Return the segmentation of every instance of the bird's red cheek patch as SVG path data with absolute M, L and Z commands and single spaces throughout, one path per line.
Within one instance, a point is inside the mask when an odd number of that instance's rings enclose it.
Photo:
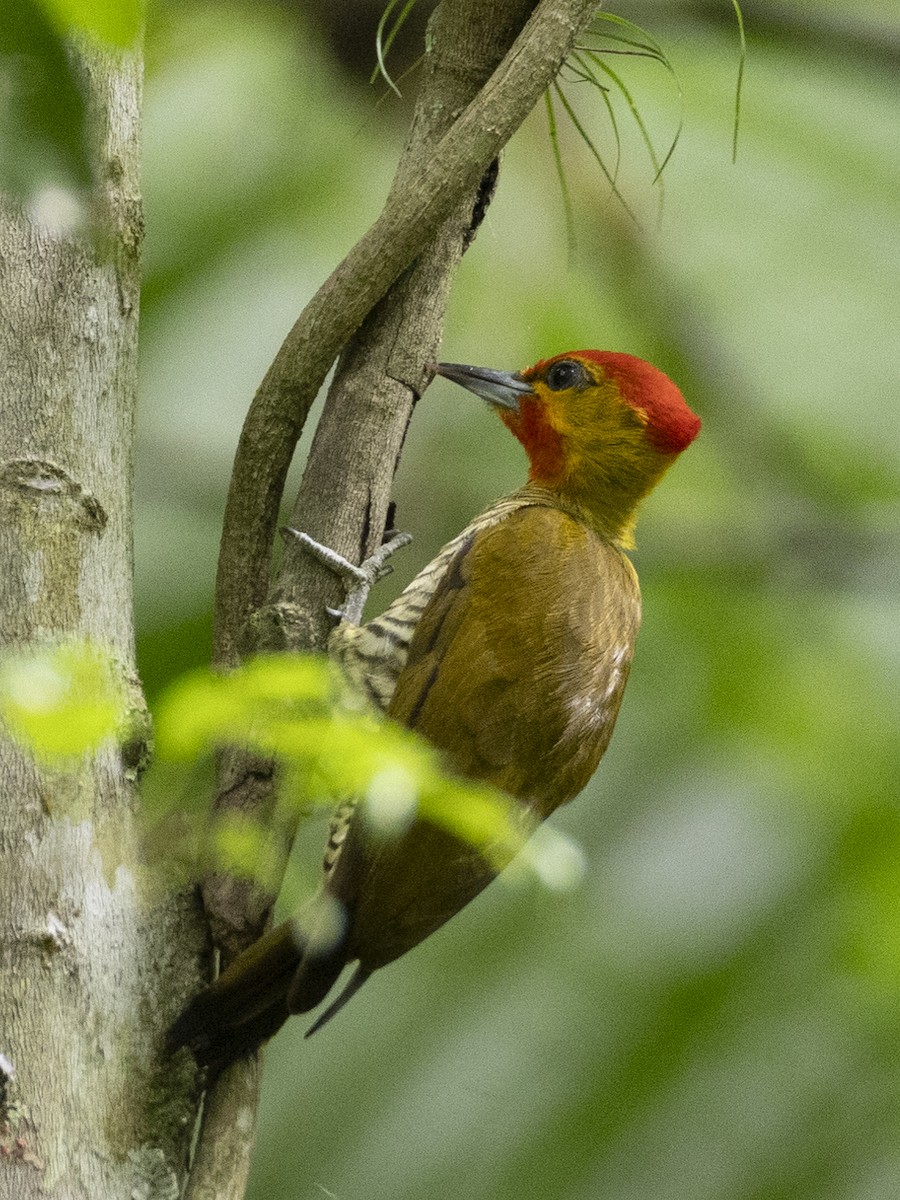
M 518 412 L 504 411 L 501 417 L 526 450 L 531 465 L 530 480 L 540 482 L 549 482 L 559 479 L 564 472 L 565 458 L 561 434 L 550 424 L 544 404 L 536 398 L 527 396 L 520 399 Z

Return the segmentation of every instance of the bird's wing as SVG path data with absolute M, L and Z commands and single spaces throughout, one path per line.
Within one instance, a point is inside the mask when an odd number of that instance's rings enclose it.
M 444 753 L 451 771 L 509 793 L 539 820 L 580 791 L 592 774 L 609 741 L 629 668 L 641 609 L 636 577 L 626 557 L 575 519 L 553 507 L 521 507 L 499 523 L 473 533 L 461 545 L 418 621 L 387 714 L 424 735 Z M 478 852 L 425 820 L 417 820 L 401 837 L 376 840 L 356 813 L 330 885 L 352 915 L 354 948 L 364 963 L 374 968 L 398 956 L 442 924 L 489 882 L 495 872 Z
M 609 740 L 631 658 L 639 617 L 639 596 L 634 572 L 624 555 L 566 513 L 546 506 L 522 508 L 500 524 L 479 532 L 462 546 L 418 624 L 387 714 L 421 733 L 445 752 L 455 772 L 487 783 L 540 808 L 542 817 L 583 788 Z M 580 740 L 592 762 L 576 751 Z

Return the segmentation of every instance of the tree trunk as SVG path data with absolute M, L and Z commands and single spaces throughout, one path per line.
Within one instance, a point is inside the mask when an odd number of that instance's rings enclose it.
M 0 740 L 0 1200 L 56 1195 L 71 1200 L 173 1200 L 179 1194 L 195 1112 L 193 1071 L 160 1061 L 161 1033 L 196 981 L 204 937 L 193 898 L 150 889 L 141 866 L 135 786 L 146 734 L 139 734 L 129 749 L 113 746 L 83 758 L 70 772 L 41 767 L 7 739 Z M 87 95 L 95 179 L 87 218 L 96 235 L 89 242 L 34 223 L 11 203 L 0 204 L 0 638 L 3 648 L 84 638 L 108 653 L 127 686 L 138 729 L 146 731 L 145 709 L 135 671 L 132 602 L 131 490 L 141 224 L 138 183 L 140 58 L 83 49 L 76 52 Z

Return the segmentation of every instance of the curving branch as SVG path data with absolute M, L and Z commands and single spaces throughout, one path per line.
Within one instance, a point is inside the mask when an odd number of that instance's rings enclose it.
M 273 540 L 286 474 L 309 409 L 332 363 L 379 299 L 425 248 L 442 222 L 465 195 L 472 192 L 490 164 L 542 95 L 598 6 L 595 0 L 541 0 L 497 69 L 435 147 L 414 148 L 412 159 L 403 164 L 381 215 L 313 297 L 289 333 L 254 397 L 240 438 L 228 496 L 217 579 L 214 659 L 222 666 L 235 665 L 250 646 L 248 619 L 265 601 L 268 590 Z M 486 7 L 496 12 L 509 5 L 486 5 L 484 0 L 444 0 L 463 5 L 481 25 Z

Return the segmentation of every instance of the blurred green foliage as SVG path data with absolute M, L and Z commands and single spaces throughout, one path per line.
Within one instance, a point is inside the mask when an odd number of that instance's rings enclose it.
M 652 30 L 684 86 L 684 130 L 664 177 L 663 221 L 657 222 L 657 188 L 638 132 L 623 123 L 619 186 L 639 224 L 612 197 L 588 151 L 557 113 L 562 154 L 578 237 L 568 248 L 564 214 L 543 112 L 534 116 L 505 155 L 498 197 L 463 264 L 451 302 L 444 357 L 502 368 L 582 345 L 621 349 L 652 359 L 678 381 L 705 429 L 644 510 L 635 557 L 646 599 L 638 656 L 611 750 L 586 795 L 556 816 L 587 851 L 586 881 L 557 897 L 524 878 L 496 885 L 412 954 L 377 975 L 334 1023 L 308 1043 L 292 1021 L 269 1050 L 252 1200 L 893 1200 L 900 1174 L 900 160 L 896 152 L 900 17 L 894 0 L 774 0 L 744 5 L 749 49 L 737 166 L 730 165 L 737 38 L 727 3 L 621 0 L 614 11 Z M 360 40 L 361 5 L 237 2 L 156 4 L 147 33 L 145 194 L 147 207 L 136 556 L 141 670 L 153 694 L 187 668 L 208 661 L 210 601 L 228 469 L 248 400 L 298 310 L 376 215 L 404 137 L 414 82 L 403 84 L 405 99 L 368 88 L 370 62 L 352 74 L 345 42 Z M 395 489 L 401 526 L 417 541 L 373 599 L 373 611 L 489 500 L 519 484 L 521 451 L 489 412 L 439 380 L 418 405 Z M 669 76 L 654 63 L 616 59 L 656 146 L 667 146 L 679 126 Z M 603 149 L 615 148 L 592 87 L 568 84 L 567 95 Z M 303 848 L 311 864 L 325 836 L 323 821 L 311 821 Z
M 86 643 L 64 642 L 38 648 L 5 653 L 0 659 L 0 721 L 8 732 L 43 761 L 58 766 L 63 766 L 113 738 L 127 736 L 128 712 L 127 700 L 110 658 Z
M 67 37 L 85 37 L 123 50 L 133 45 L 141 29 L 143 0 L 0 0 L 0 189 L 28 202 L 36 200 L 42 190 L 56 187 L 81 188 L 91 180 L 91 170 L 84 133 L 85 108 L 79 84 L 78 68 L 66 48 Z
M 271 654 L 256 656 L 228 674 L 200 667 L 181 675 L 162 693 L 155 706 L 154 757 L 162 769 L 145 778 L 148 851 L 164 878 L 186 865 L 190 879 L 213 867 L 254 879 L 262 886 L 277 892 L 284 864 L 279 849 L 298 822 L 318 806 L 328 815 L 350 796 L 361 801 L 355 820 L 364 820 L 378 837 L 401 835 L 418 814 L 479 849 L 498 871 L 516 856 L 520 868 L 531 867 L 546 884 L 570 887 L 580 875 L 581 856 L 565 837 L 546 829 L 526 843 L 517 806 L 499 791 L 447 773 L 435 748 L 412 731 L 387 721 L 350 687 L 325 655 Z M 114 740 L 126 744 L 133 733 L 127 699 L 112 658 L 87 643 L 63 642 L 0 655 L 0 725 L 42 763 L 54 770 L 77 769 L 81 757 Z M 184 804 L 185 768 L 211 762 L 216 751 L 231 744 L 278 762 L 279 782 L 276 811 L 264 820 L 231 812 L 213 820 L 204 789 L 195 795 L 192 815 Z M 182 836 L 187 843 L 174 849 L 170 839 Z M 302 879 L 291 876 L 289 888 L 302 887 Z
M 141 30 L 144 4 L 142 0 L 37 0 L 62 34 L 75 33 L 86 34 L 112 46 L 120 48 L 128 48 L 134 44 Z
M 30 0 L 0 0 L 0 188 L 26 199 L 41 187 L 60 183 L 75 187 L 86 183 L 91 178 L 83 130 L 84 105 L 72 65 L 66 53 L 62 37 L 41 5 Z
M 278 762 L 280 771 L 279 806 L 291 825 L 290 813 L 309 814 L 311 806 L 323 806 L 328 815 L 349 796 L 364 800 L 363 817 L 383 837 L 398 835 L 419 814 L 474 845 L 500 867 L 523 846 L 517 807 L 498 791 L 446 773 L 435 748 L 411 731 L 386 721 L 345 684 L 338 671 L 323 655 L 271 655 L 257 656 L 227 675 L 202 667 L 183 675 L 164 693 L 156 707 L 156 757 L 164 763 L 188 764 L 224 745 L 237 744 Z M 266 851 L 270 833 L 248 817 L 213 830 L 213 844 L 241 874 L 260 877 L 259 863 L 272 865 L 275 856 Z M 549 832 L 522 856 L 545 879 L 558 879 L 566 842 Z M 262 872 L 261 884 L 276 888 L 279 881 Z M 0 674 L 0 714 L 4 693 Z

